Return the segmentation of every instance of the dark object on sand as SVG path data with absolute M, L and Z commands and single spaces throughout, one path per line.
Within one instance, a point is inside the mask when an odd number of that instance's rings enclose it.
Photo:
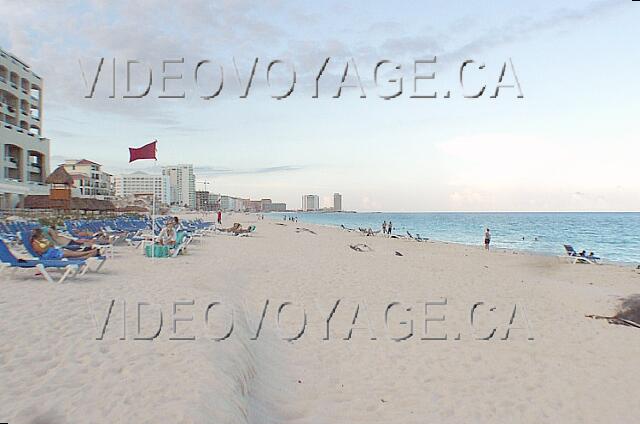
M 297 229 L 296 227 L 296 233 L 307 232 L 316 235 L 317 233 L 309 229 L 305 228 L 298 227 Z
M 373 251 L 373 249 L 367 245 L 363 243 L 358 243 L 360 244 L 350 245 L 348 246 L 355 251 L 360 252 L 368 252 Z
M 622 300 L 617 313 L 613 316 L 586 315 L 586 317 L 597 319 L 606 319 L 611 324 L 631 326 L 633 327 L 640 328 L 640 294 L 634 294 Z
M 403 254 L 397 251 L 395 251 L 395 255 L 398 256 L 403 256 Z
M 359 227 L 358 230 L 362 233 L 367 236 L 372 236 L 376 235 L 382 231 L 380 230 L 373 231 L 370 227 L 366 229 L 364 228 Z
M 414 236 L 408 231 L 407 230 L 407 235 L 412 239 L 419 242 L 424 242 L 429 240 L 428 238 L 424 238 L 419 235 L 421 234 L 416 234 L 416 236 Z

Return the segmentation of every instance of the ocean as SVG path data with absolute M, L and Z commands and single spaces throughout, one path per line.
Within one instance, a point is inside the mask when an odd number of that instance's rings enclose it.
M 282 219 L 283 215 L 298 217 L 298 221 L 326 225 L 380 229 L 383 221 L 393 222 L 393 234 L 405 235 L 409 232 L 434 240 L 474 245 L 482 245 L 485 228 L 490 228 L 492 236 L 492 246 L 553 255 L 565 254 L 563 244 L 570 244 L 578 251 L 585 250 L 594 253 L 607 261 L 635 264 L 640 264 L 640 213 L 603 213 L 597 212 L 577 213 L 388 213 L 384 212 L 368 213 L 272 213 L 268 215 L 273 219 Z

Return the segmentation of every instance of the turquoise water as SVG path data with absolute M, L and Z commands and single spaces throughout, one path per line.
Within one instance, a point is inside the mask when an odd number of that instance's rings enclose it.
M 306 222 L 329 225 L 344 225 L 349 228 L 370 227 L 376 230 L 381 228 L 382 222 L 391 220 L 393 224 L 393 233 L 405 235 L 407 231 L 435 240 L 479 245 L 483 243 L 484 228 L 490 228 L 492 235 L 492 246 L 530 251 L 552 255 L 564 254 L 563 244 L 571 244 L 578 251 L 582 250 L 591 251 L 606 260 L 619 262 L 640 263 L 640 213 L 271 213 L 273 219 L 282 219 L 282 215 L 293 215 L 298 217 L 299 222 Z

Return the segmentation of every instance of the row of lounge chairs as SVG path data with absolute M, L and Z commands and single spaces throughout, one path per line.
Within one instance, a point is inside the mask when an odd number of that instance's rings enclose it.
M 161 227 L 170 218 L 160 218 L 156 223 L 156 228 L 152 228 L 152 221 L 147 218 L 133 218 L 119 217 L 119 218 L 100 220 L 68 220 L 64 222 L 64 228 L 58 231 L 63 235 L 76 240 L 81 239 L 92 240 L 91 236 L 100 236 L 91 248 L 98 248 L 106 254 L 86 259 L 70 258 L 55 260 L 42 259 L 31 247 L 31 235 L 34 229 L 41 227 L 36 221 L 14 221 L 0 222 L 0 272 L 5 273 L 27 270 L 31 272 L 36 271 L 48 281 L 62 283 L 68 278 L 83 275 L 88 272 L 99 272 L 107 260 L 114 257 L 114 245 L 120 244 L 138 247 L 148 240 L 154 241 Z M 214 229 L 213 223 L 196 220 L 182 222 L 183 230 L 173 256 L 183 253 L 190 242 L 203 236 Z M 62 273 L 59 278 L 53 279 L 52 271 L 58 271 Z M 18 257 L 14 252 L 18 252 L 24 259 Z M 66 248 L 72 249 L 75 247 L 70 245 Z

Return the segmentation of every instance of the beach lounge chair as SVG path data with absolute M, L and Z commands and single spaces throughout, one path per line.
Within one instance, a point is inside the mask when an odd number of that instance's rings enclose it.
M 55 282 L 46 269 L 52 269 L 63 270 L 64 272 L 57 282 L 62 284 L 69 275 L 75 276 L 79 273 L 84 274 L 88 266 L 84 260 L 24 260 L 16 258 L 3 241 L 0 241 L 0 260 L 2 263 L 2 270 L 30 270 L 37 269 L 44 278 L 49 282 L 53 283 Z
M 172 257 L 176 257 L 180 254 L 184 252 L 189 243 L 194 239 L 190 236 L 184 231 L 178 231 L 176 234 L 176 241 L 175 245 L 173 249 Z
M 91 247 L 103 250 L 107 255 L 112 258 L 114 257 L 114 241 L 117 237 L 108 234 L 109 244 L 101 243 L 92 243 Z M 91 240 L 91 238 L 84 237 L 78 234 L 70 221 L 65 221 L 65 226 L 66 230 L 70 237 L 75 239 L 86 240 Z M 103 229 L 96 227 L 88 227 L 87 230 L 91 232 L 96 233 L 100 232 L 104 233 Z
M 22 232 L 20 234 L 23 246 L 29 255 L 33 256 L 34 258 L 41 259 L 39 255 L 33 249 L 30 243 L 30 232 Z M 82 270 L 81 274 L 85 274 L 87 270 L 91 270 L 93 272 L 99 272 L 99 271 L 107 260 L 107 257 L 103 256 L 97 256 L 89 259 L 98 263 L 94 270 L 90 268 L 87 260 L 82 260 L 87 263 L 87 267 Z
M 574 264 L 578 263 L 599 264 L 600 258 L 595 256 L 583 256 L 578 253 L 571 245 L 566 244 L 562 246 L 564 246 L 567 256 L 562 256 L 561 258 L 570 260 L 569 262 Z

